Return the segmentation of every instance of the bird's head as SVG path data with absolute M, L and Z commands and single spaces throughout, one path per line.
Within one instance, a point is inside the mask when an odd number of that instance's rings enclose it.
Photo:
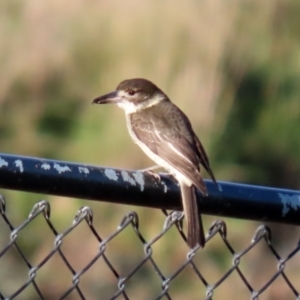
M 97 104 L 101 104 L 114 103 L 123 109 L 128 114 L 136 112 L 148 108 L 157 104 L 164 100 L 168 99 L 166 95 L 154 84 L 146 79 L 137 78 L 133 79 L 125 80 L 120 83 L 115 91 L 99 97 L 93 100 L 93 103 Z

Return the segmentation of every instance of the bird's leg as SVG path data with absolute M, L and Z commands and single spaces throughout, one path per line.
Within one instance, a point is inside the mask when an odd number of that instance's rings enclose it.
M 162 167 L 159 167 L 161 166 L 155 165 L 144 169 L 138 170 L 141 172 L 151 172 L 151 171 Z
M 145 172 L 151 175 L 160 181 L 161 181 L 160 175 L 157 173 L 156 173 L 152 171 L 160 168 L 162 168 L 162 167 L 158 165 L 156 165 L 143 169 L 137 171 L 141 172 Z M 168 173 L 161 173 L 161 174 L 169 176 L 173 178 L 173 180 L 177 182 L 176 177 L 170 172 L 166 172 Z
M 161 181 L 161 179 L 159 175 L 160 174 L 158 174 L 152 171 L 160 168 L 161 168 L 160 166 L 156 165 L 154 165 L 154 166 L 139 170 L 141 172 L 145 172 L 151 175 L 157 179 L 157 180 Z

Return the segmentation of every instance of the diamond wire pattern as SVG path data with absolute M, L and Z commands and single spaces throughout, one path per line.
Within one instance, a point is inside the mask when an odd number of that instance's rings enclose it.
M 126 292 L 127 283 L 146 263 L 150 264 L 161 283 L 161 293 L 153 295 L 152 299 L 172 299 L 169 289 L 172 281 L 186 268 L 190 266 L 201 283 L 206 289 L 205 299 L 213 299 L 214 293 L 227 278 L 235 271 L 249 291 L 249 299 L 256 300 L 263 294 L 270 285 L 274 284 L 278 277 L 282 278 L 296 299 L 300 300 L 300 295 L 284 271 L 287 264 L 300 250 L 300 243 L 285 257 L 280 256 L 271 243 L 271 231 L 265 224 L 258 227 L 250 244 L 240 252 L 236 252 L 227 239 L 227 228 L 224 221 L 216 220 L 209 229 L 206 240 L 209 241 L 219 235 L 232 257 L 232 264 L 222 277 L 210 285 L 195 263 L 194 258 L 200 248 L 193 249 L 188 252 L 185 260 L 173 273 L 166 277 L 163 273 L 159 265 L 153 258 L 153 245 L 166 234 L 171 227 L 176 226 L 183 239 L 187 240 L 182 230 L 182 222 L 183 214 L 178 212 L 167 213 L 163 211 L 166 216 L 164 227 L 152 240 L 148 241 L 144 238 L 139 230 L 139 218 L 135 212 L 130 212 L 124 216 L 116 230 L 110 234 L 108 238 L 102 239 L 93 225 L 93 211 L 87 206 L 81 208 L 77 213 L 71 225 L 62 232 L 58 232 L 50 219 L 50 205 L 47 201 L 43 200 L 34 205 L 27 219 L 15 229 L 6 214 L 4 197 L 0 194 L 0 214 L 10 233 L 9 242 L 4 245 L 0 245 L 0 260 L 5 259 L 4 254 L 14 248 L 28 268 L 28 278 L 12 293 L 6 295 L 0 281 L 0 299 L 13 299 L 21 295 L 26 288 L 31 285 L 35 291 L 38 299 L 47 299 L 40 288 L 36 279 L 40 270 L 51 258 L 54 254 L 58 254 L 69 271 L 72 275 L 72 282 L 57 299 L 65 299 L 72 293 L 76 293 L 78 299 L 87 299 L 80 286 L 81 277 L 101 258 L 117 281 L 117 288 L 114 294 L 110 295 L 109 299 L 131 299 Z M 43 258 L 38 264 L 32 266 L 18 243 L 17 238 L 21 231 L 38 216 L 42 216 L 54 237 L 52 249 Z M 144 257 L 127 272 L 126 276 L 121 276 L 117 270 L 117 266 L 107 256 L 107 245 L 123 231 L 130 226 L 143 247 Z M 62 243 L 68 234 L 74 231 L 82 222 L 86 222 L 90 231 L 98 243 L 97 254 L 89 260 L 84 267 L 77 272 L 61 249 Z M 247 279 L 247 275 L 242 272 L 239 266 L 245 255 L 262 242 L 266 244 L 271 253 L 277 261 L 277 271 L 265 282 L 261 283 L 260 288 L 255 290 Z M 134 248 L 131 253 L 134 255 Z

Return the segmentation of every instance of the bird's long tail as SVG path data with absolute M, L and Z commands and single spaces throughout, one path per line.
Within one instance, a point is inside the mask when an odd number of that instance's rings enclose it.
M 187 239 L 188 245 L 192 248 L 197 247 L 195 246 L 199 245 L 204 248 L 205 242 L 205 238 L 202 221 L 201 217 L 199 213 L 196 195 L 196 188 L 193 186 L 189 186 L 183 183 L 180 183 L 182 200 L 185 216 L 187 224 Z

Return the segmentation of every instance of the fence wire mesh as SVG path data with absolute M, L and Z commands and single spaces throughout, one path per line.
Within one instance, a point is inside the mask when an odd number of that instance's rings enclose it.
M 5 198 L 0 196 L 0 213 L 2 217 L 0 243 L 0 299 L 165 299 L 234 299 L 231 295 L 216 294 L 222 285 L 235 274 L 235 278 L 231 283 L 231 290 L 239 289 L 239 299 L 300 299 L 299 290 L 299 265 L 295 263 L 295 257 L 299 260 L 299 243 L 282 258 L 271 243 L 271 228 L 261 224 L 256 230 L 251 241 L 244 249 L 236 251 L 227 237 L 226 223 L 221 220 L 214 221 L 210 228 L 206 237 L 207 245 L 219 236 L 223 254 L 229 255 L 231 261 L 230 265 L 221 268 L 222 276 L 217 278 L 208 273 L 204 274 L 203 261 L 205 257 L 197 258 L 208 246 L 203 249 L 186 250 L 184 258 L 175 262 L 170 260 L 160 261 L 155 255 L 157 251 L 177 251 L 177 248 L 165 250 L 155 246 L 173 227 L 178 230 L 184 243 L 185 237 L 182 227 L 182 213 L 176 212 L 168 213 L 164 210 L 165 218 L 164 225 L 161 231 L 156 233 L 153 239 L 148 239 L 143 236 L 139 227 L 139 215 L 134 212 L 127 213 L 114 230 L 104 239 L 100 236 L 100 228 L 95 228 L 92 208 L 85 206 L 79 209 L 72 222 L 60 233 L 56 228 L 55 216 L 50 218 L 50 203 L 44 200 L 36 203 L 23 223 L 15 227 L 6 212 L 6 204 Z M 86 222 L 89 234 L 94 238 L 94 247 L 89 246 L 87 251 L 81 253 L 81 248 L 74 244 L 67 250 L 63 247 L 68 235 L 77 233 L 79 226 Z M 124 241 L 128 236 L 121 238 L 117 245 L 118 257 L 110 254 L 110 244 L 130 227 L 137 241 L 128 253 L 123 246 Z M 31 238 L 34 233 L 33 227 L 26 231 L 36 218 L 40 220 L 35 226 L 43 228 L 46 237 L 51 232 L 50 244 L 41 239 L 36 245 L 31 245 Z M 248 254 L 262 243 L 267 250 L 269 259 L 262 261 L 247 258 Z M 243 262 L 254 269 L 257 277 L 263 278 L 255 288 L 250 279 L 253 275 L 247 274 L 242 267 Z M 192 278 L 196 286 L 195 291 L 191 292 L 189 286 L 180 285 L 185 278 Z M 36 263 L 32 263 L 32 257 L 28 254 L 33 247 L 44 248 L 35 259 Z M 77 237 L 77 241 L 82 247 L 87 237 L 80 232 Z M 79 267 L 76 261 L 80 260 L 84 254 L 84 264 Z M 172 271 L 165 272 L 167 264 L 173 264 Z M 49 277 L 57 279 L 56 284 L 50 284 Z M 19 265 L 17 269 L 11 260 L 18 260 Z M 296 271 L 287 271 L 288 266 L 295 267 Z M 265 293 L 272 285 L 274 293 Z M 178 285 L 186 292 L 175 291 Z M 237 281 L 243 285 L 242 289 L 238 286 Z M 150 290 L 145 294 L 145 285 Z M 146 277 L 146 283 L 140 282 Z M 25 236 L 22 240 L 22 235 L 25 230 Z M 45 223 L 44 228 L 41 222 Z M 50 264 L 52 268 L 50 273 Z

